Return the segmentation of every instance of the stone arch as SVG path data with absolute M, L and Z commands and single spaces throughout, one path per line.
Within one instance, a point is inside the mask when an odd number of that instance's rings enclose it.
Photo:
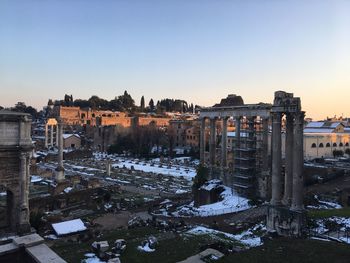
M 30 134 L 31 128 L 31 119 L 29 114 L 1 112 L 0 115 L 0 124 L 1 129 L 0 136 L 0 184 L 4 190 L 6 188 L 6 201 L 9 226 L 11 232 L 23 234 L 30 231 L 29 217 L 28 198 L 29 186 L 28 182 L 29 178 L 29 173 L 30 153 L 32 150 L 32 143 Z
M 316 146 L 317 148 L 316 143 L 312 143 L 311 148 L 316 148 Z

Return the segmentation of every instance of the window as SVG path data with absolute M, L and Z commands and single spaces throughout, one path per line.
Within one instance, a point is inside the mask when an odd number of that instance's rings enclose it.
M 320 143 L 319 146 L 319 148 L 323 148 L 324 147 L 323 143 Z
M 339 144 L 339 147 L 343 147 L 343 143 L 341 141 Z
M 311 148 L 316 148 L 316 143 L 312 143 Z
M 335 143 L 333 143 L 333 147 L 337 147 L 337 144 Z
M 326 147 L 330 147 L 330 143 L 328 143 L 327 142 Z
M 349 143 L 348 142 L 344 144 L 346 145 L 344 146 L 349 147 Z

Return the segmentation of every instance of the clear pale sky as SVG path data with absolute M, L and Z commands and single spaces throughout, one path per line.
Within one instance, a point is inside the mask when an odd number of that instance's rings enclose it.
M 230 93 L 241 95 L 246 103 L 272 102 L 275 89 L 289 91 L 300 97 L 308 117 L 319 118 L 336 115 L 350 116 L 350 0 L 287 1 L 186 0 L 47 0 L 30 1 L 0 0 L 0 106 L 13 106 L 18 100 L 41 109 L 49 99 L 63 99 L 64 93 L 73 94 L 74 98 L 88 99 L 92 94 L 109 100 L 127 90 L 135 100 L 136 104 L 140 104 L 140 97 L 144 94 L 147 104 L 150 99 L 179 98 L 204 106 L 211 106 Z

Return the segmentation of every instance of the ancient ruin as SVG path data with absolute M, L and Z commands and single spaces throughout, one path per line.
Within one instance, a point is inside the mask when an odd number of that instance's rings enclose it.
M 231 186 L 239 193 L 246 196 L 262 198 L 268 200 L 271 195 L 270 205 L 268 209 L 267 222 L 268 231 L 275 231 L 281 235 L 301 236 L 305 218 L 303 209 L 303 127 L 305 114 L 301 109 L 300 98 L 294 97 L 292 93 L 276 91 L 273 105 L 264 103 L 254 104 L 243 104 L 243 100 L 234 95 L 229 95 L 229 97 L 213 107 L 202 109 L 200 114 L 201 124 L 200 149 L 200 161 L 209 167 L 211 178 L 219 178 L 227 185 Z M 227 122 L 229 118 L 233 118 L 235 123 L 234 141 L 232 147 L 233 162 L 228 163 L 227 152 Z M 285 168 L 285 175 L 282 174 L 282 118 L 284 114 L 286 118 L 286 126 L 285 131 L 286 135 Z M 217 145 L 216 124 L 218 120 L 222 122 L 221 135 L 221 149 L 217 152 Z M 206 143 L 206 122 L 209 118 L 209 154 L 205 153 Z M 271 141 L 269 149 L 269 121 L 272 121 L 272 130 Z
M 17 113 L 6 111 L 0 111 L 0 185 L 6 190 L 7 196 L 7 225 L 10 231 L 17 233 L 26 233 L 30 232 L 28 199 L 29 185 L 28 186 L 30 154 L 33 148 L 31 138 L 31 118 L 29 114 Z
M 304 161 L 303 150 L 303 129 L 305 112 L 301 111 L 301 107 L 300 98 L 295 98 L 292 94 L 279 91 L 275 93 L 275 98 L 271 113 L 272 115 L 272 195 L 267 215 L 267 227 L 268 231 L 276 232 L 280 235 L 293 236 L 302 236 L 306 217 L 303 205 L 303 165 Z M 286 138 L 285 165 L 284 190 L 283 192 L 282 171 L 282 164 L 281 123 L 283 114 L 286 115 Z
M 255 104 L 242 104 L 243 100 L 235 98 L 235 95 L 230 95 L 224 101 L 224 105 L 218 104 L 213 107 L 202 109 L 200 114 L 201 124 L 200 149 L 200 159 L 203 164 L 207 164 L 210 168 L 212 178 L 222 179 L 225 184 L 236 189 L 238 193 L 247 196 L 257 196 L 261 198 L 267 199 L 268 195 L 269 160 L 268 149 L 268 123 L 272 105 L 263 103 Z M 230 118 L 234 120 L 235 126 L 234 141 L 231 148 L 233 149 L 233 160 L 228 163 L 227 152 L 227 122 Z M 206 139 L 205 133 L 207 118 L 210 122 L 209 153 L 209 158 L 206 158 L 207 154 L 205 153 Z M 222 122 L 221 135 L 221 149 L 217 150 L 216 121 Z M 228 106 L 227 104 L 231 100 L 234 105 Z

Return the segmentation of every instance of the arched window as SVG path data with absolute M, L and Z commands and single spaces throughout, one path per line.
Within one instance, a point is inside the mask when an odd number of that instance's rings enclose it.
M 326 147 L 330 147 L 330 143 L 328 143 L 327 142 Z
M 333 143 L 333 147 L 337 147 L 337 144 L 335 143 Z
M 316 148 L 316 143 L 312 143 L 311 148 Z
M 324 147 L 323 143 L 320 143 L 319 146 L 319 148 L 323 148 Z
M 339 147 L 342 147 L 343 145 L 343 143 L 341 141 L 339 144 Z
M 345 145 L 347 147 L 349 147 L 349 143 L 347 141 Z

